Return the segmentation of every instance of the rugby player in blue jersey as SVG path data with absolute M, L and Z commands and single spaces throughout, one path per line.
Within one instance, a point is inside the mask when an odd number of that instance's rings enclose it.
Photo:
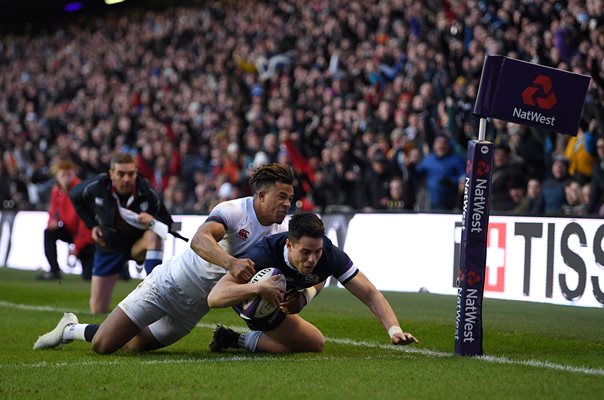
M 349 291 L 363 302 L 374 314 L 388 333 L 392 344 L 403 345 L 419 342 L 413 335 L 402 330 L 393 310 L 383 295 L 353 263 L 346 253 L 339 249 L 326 237 L 323 222 L 313 213 L 302 213 L 293 216 L 289 223 L 289 231 L 267 237 L 248 250 L 245 257 L 253 261 L 256 271 L 273 266 L 282 271 L 287 283 L 285 291 L 277 282 L 278 276 L 256 283 L 242 283 L 230 274 L 224 275 L 208 295 L 208 305 L 213 308 L 232 307 L 241 316 L 243 301 L 258 296 L 279 306 L 268 316 L 257 319 L 243 318 L 252 332 L 241 334 L 221 325 L 216 328 L 210 347 L 211 351 L 220 351 L 232 348 L 241 348 L 253 352 L 257 351 L 275 353 L 300 352 L 322 352 L 325 338 L 319 329 L 299 316 L 299 312 L 318 294 L 329 277 L 333 276 Z

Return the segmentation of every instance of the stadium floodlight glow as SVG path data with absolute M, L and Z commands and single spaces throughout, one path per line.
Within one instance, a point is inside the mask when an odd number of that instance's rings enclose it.
M 110 5 L 116 4 L 126 1 L 124 0 L 104 0 L 105 2 L 105 4 Z
M 64 6 L 64 11 L 67 12 L 74 12 L 82 9 L 83 7 L 83 3 L 81 2 L 76 2 L 72 3 L 69 3 Z

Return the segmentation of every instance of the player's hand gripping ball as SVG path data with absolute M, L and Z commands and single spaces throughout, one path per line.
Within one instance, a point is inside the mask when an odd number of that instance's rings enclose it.
M 243 310 L 242 315 L 251 319 L 256 319 L 265 317 L 269 315 L 279 307 L 279 306 L 265 300 L 260 295 L 244 301 L 242 305 Z M 281 276 L 276 282 L 285 290 L 286 288 L 286 281 L 284 276 L 279 268 L 266 268 L 257 272 L 248 283 L 258 283 L 269 279 L 274 276 Z

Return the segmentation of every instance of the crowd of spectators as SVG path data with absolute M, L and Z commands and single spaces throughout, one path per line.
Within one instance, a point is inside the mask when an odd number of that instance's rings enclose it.
M 593 76 L 577 138 L 496 120 L 488 121 L 486 138 L 496 144 L 492 200 L 493 213 L 598 215 L 604 196 L 604 1 L 444 0 L 332 0 L 328 1 L 276 0 L 272 1 L 205 1 L 193 6 L 170 8 L 161 11 L 141 10 L 84 18 L 36 33 L 0 35 L 0 173 L 4 209 L 46 209 L 52 183 L 50 166 L 65 158 L 77 163 L 81 179 L 106 171 L 115 151 L 134 154 L 140 171 L 162 195 L 172 213 L 207 213 L 217 202 L 249 193 L 246 181 L 254 167 L 269 162 L 287 162 L 296 169 L 296 208 L 321 211 L 459 211 L 467 141 L 477 137 L 478 121 L 472 112 L 485 54 L 498 54 Z

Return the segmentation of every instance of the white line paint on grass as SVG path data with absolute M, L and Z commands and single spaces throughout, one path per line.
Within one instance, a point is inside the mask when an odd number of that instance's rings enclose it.
M 24 363 L 0 364 L 0 369 L 25 368 L 41 368 L 45 369 L 50 368 L 87 367 L 92 367 L 115 366 L 130 364 L 134 362 L 141 365 L 165 365 L 188 364 L 211 363 L 241 362 L 250 361 L 276 361 L 283 362 L 283 358 L 276 356 L 257 357 L 234 355 L 227 357 L 204 357 L 172 358 L 168 357 L 164 358 L 147 360 L 138 358 L 122 357 L 111 360 L 98 360 L 59 362 L 48 362 Z M 292 359 L 292 361 L 318 361 L 337 360 L 338 358 L 331 356 L 324 356 L 320 355 L 315 357 L 300 358 Z
M 545 361 L 531 360 L 516 360 L 505 357 L 483 355 L 473 358 L 485 362 L 500 364 L 521 365 L 530 367 L 563 371 L 588 375 L 604 376 L 604 369 L 599 369 L 558 364 Z M 327 337 L 326 342 L 354 347 L 373 348 L 390 351 L 398 351 L 410 354 L 416 354 L 431 357 L 447 358 L 455 356 L 451 353 L 406 346 L 396 346 L 374 342 L 360 341 L 344 338 L 333 338 Z M 265 358 L 234 356 L 233 357 L 211 358 L 194 358 L 176 359 L 168 358 L 164 360 L 144 360 L 140 363 L 147 364 L 217 362 L 250 361 L 264 359 L 270 360 L 277 359 L 273 356 Z M 83 366 L 96 365 L 116 365 L 122 362 L 118 360 L 106 361 L 83 361 L 79 363 L 45 363 L 23 364 L 0 364 L 0 369 L 9 367 L 64 367 L 70 365 L 79 365 Z M 0 301 L 0 307 L 32 311 L 71 312 L 90 315 L 88 311 L 58 308 L 49 306 L 38 306 Z M 316 356 L 301 360 L 322 360 L 337 359 L 333 357 Z M 216 324 L 198 323 L 197 327 L 214 329 Z M 241 326 L 231 326 L 234 330 L 243 331 L 248 331 L 247 327 Z M 126 362 L 132 362 L 131 358 Z
M 62 308 L 53 307 L 49 306 L 40 306 L 21 304 L 8 302 L 4 301 L 0 301 L 0 307 L 32 311 L 39 311 L 62 312 L 70 312 L 84 314 L 91 314 L 85 311 Z

